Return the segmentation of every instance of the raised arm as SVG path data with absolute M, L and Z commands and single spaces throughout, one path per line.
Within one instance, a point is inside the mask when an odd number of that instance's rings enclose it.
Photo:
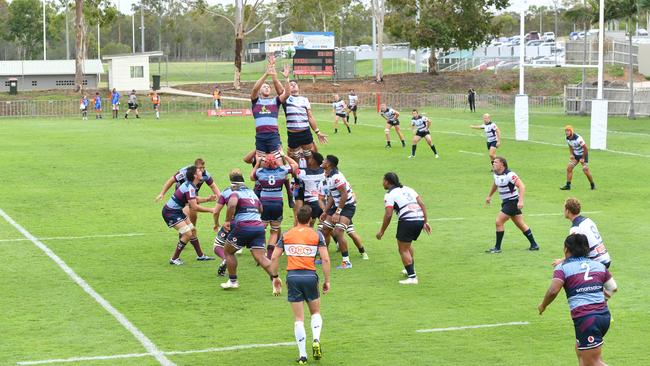
M 289 79 L 290 69 L 288 65 L 285 65 L 282 74 L 285 80 L 285 86 L 283 91 L 279 96 L 280 102 L 284 102 L 290 95 L 290 83 Z
M 267 78 L 269 74 L 269 69 L 267 68 L 264 73 L 256 82 L 251 92 L 250 98 L 251 100 L 252 101 L 258 98 L 258 95 L 262 85 L 263 85 Z
M 256 173 L 259 168 L 260 168 L 261 162 L 262 159 L 257 159 L 255 165 L 251 171 L 249 177 L 251 181 L 256 181 L 257 179 Z

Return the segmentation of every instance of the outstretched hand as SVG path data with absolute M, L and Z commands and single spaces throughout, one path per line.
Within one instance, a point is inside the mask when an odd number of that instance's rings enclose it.
M 289 77 L 290 73 L 290 69 L 289 65 L 284 65 L 283 71 L 282 74 L 283 75 L 285 79 Z

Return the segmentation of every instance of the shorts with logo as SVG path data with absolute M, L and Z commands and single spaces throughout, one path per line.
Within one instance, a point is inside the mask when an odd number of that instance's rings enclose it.
M 418 137 L 424 138 L 425 136 L 430 135 L 430 133 L 427 129 L 427 131 L 418 131 L 416 132 L 416 136 L 420 136 Z
M 491 142 L 486 142 L 487 149 L 490 150 L 492 147 L 497 148 L 497 141 L 493 141 Z
M 269 153 L 277 151 L 281 146 L 281 141 L 279 133 L 275 132 L 269 133 L 256 133 L 255 141 L 256 149 L 257 150 L 265 153 Z
M 319 298 L 320 297 L 319 290 L 319 278 L 315 271 L 307 270 L 290 270 L 287 274 L 286 280 L 288 291 L 288 302 L 300 302 L 305 301 L 310 302 Z
M 575 161 L 577 165 L 584 156 L 585 161 L 583 162 L 588 163 L 588 154 L 587 156 L 579 155 L 572 154 L 572 156 L 575 160 Z
M 501 212 L 509 216 L 514 216 L 523 214 L 522 213 L 522 211 L 517 207 L 518 199 L 519 198 L 514 198 L 516 199 L 507 200 L 503 200 L 502 205 Z
M 287 132 L 288 140 L 287 138 L 289 148 L 294 149 L 305 145 L 309 145 L 313 143 L 313 137 L 311 131 L 308 129 L 296 132 Z
M 396 240 L 403 242 L 409 242 L 416 241 L 421 233 L 424 225 L 423 219 L 418 221 L 398 221 L 396 236 Z
M 346 204 L 339 215 L 342 216 L 349 218 L 351 221 L 356 211 L 356 205 L 354 204 Z M 337 207 L 337 206 L 334 205 L 328 210 L 327 214 L 330 216 L 334 215 L 336 211 Z
M 263 210 L 261 216 L 261 220 L 265 222 L 276 221 L 282 221 L 283 217 L 283 204 L 281 200 L 276 202 L 262 202 Z
M 312 210 L 311 215 L 312 219 L 314 219 L 318 218 L 322 215 L 323 211 L 318 202 L 316 201 L 312 202 L 306 202 L 311 208 Z
M 399 126 L 400 123 L 398 119 L 394 119 L 396 120 L 391 120 L 387 121 L 388 124 L 392 126 Z
M 182 209 L 171 209 L 165 205 L 162 210 L 162 216 L 165 222 L 168 226 L 170 228 L 183 221 L 188 218 L 185 214 Z
M 214 245 L 223 247 L 225 243 L 228 233 L 224 230 L 223 225 L 219 230 L 216 236 L 214 243 Z
M 607 312 L 598 314 L 593 314 L 578 318 L 573 319 L 574 323 L 576 339 L 576 345 L 579 350 L 586 350 L 596 348 L 602 345 L 605 339 L 603 339 L 607 332 L 610 325 L 611 316 L 608 310 Z
M 138 108 L 138 104 L 136 103 L 128 103 L 128 108 L 131 110 L 136 110 Z
M 226 240 L 234 246 L 238 250 L 245 247 L 251 249 L 257 248 L 261 249 L 265 249 L 265 230 L 264 226 L 242 226 L 238 224 L 229 232 Z

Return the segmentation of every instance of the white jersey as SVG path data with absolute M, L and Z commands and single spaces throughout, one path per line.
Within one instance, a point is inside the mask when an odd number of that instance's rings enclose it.
M 135 104 L 136 102 L 136 94 L 130 94 L 128 98 L 128 103 Z
M 349 106 L 352 107 L 357 105 L 358 103 L 358 96 L 356 95 L 350 95 L 352 94 L 348 95 L 349 102 Z
M 405 187 L 395 187 L 387 192 L 384 197 L 384 207 L 393 207 L 398 217 L 399 221 L 424 221 L 424 213 L 420 205 L 418 204 L 417 199 L 418 195 L 416 191 L 409 187 L 403 186 Z
M 484 130 L 488 144 L 490 142 L 496 142 L 497 140 L 497 130 L 498 128 L 496 124 L 492 122 L 487 123 L 489 124 L 483 124 L 482 126 Z
M 340 101 L 333 102 L 332 105 L 334 109 L 336 114 L 343 114 L 347 113 L 345 111 L 346 106 L 344 101 L 342 100 L 338 100 Z
M 582 216 L 578 216 L 573 220 L 572 225 L 569 231 L 570 234 L 583 234 L 588 238 L 589 250 L 588 258 L 604 264 L 609 263 L 611 260 L 610 256 L 605 246 L 602 238 L 594 222 L 590 219 Z
M 515 185 L 519 178 L 516 173 L 507 169 L 501 174 L 494 173 L 494 182 L 497 187 L 500 197 L 503 201 L 512 200 L 518 199 L 518 191 Z
M 411 125 L 416 127 L 417 131 L 420 132 L 429 132 L 428 126 L 428 118 L 423 116 L 418 115 L 417 117 L 413 117 L 411 121 Z
M 572 138 L 567 138 L 567 143 L 572 150 L 573 154 L 576 156 L 581 156 L 584 154 L 584 150 L 585 142 L 583 138 L 577 134 L 573 133 L 571 137 Z
M 307 111 L 311 109 L 311 105 L 307 97 L 301 96 L 289 96 L 283 104 L 283 107 L 285 112 L 287 124 L 287 129 L 294 132 L 308 130 L 310 128 Z
M 318 197 L 321 192 L 321 186 L 323 182 L 324 178 L 324 171 L 322 168 L 314 169 L 310 169 L 306 168 L 300 170 L 298 177 L 304 184 L 304 202 L 318 202 Z
M 344 205 L 354 205 L 355 203 L 354 195 L 352 189 L 350 185 L 342 173 L 337 170 L 333 170 L 330 176 L 326 176 L 326 186 L 328 193 L 332 198 L 336 206 L 339 206 L 341 195 L 339 188 L 341 187 L 345 187 L 347 194 L 347 200 Z
M 379 113 L 384 117 L 390 122 L 395 122 L 397 118 L 397 114 L 395 110 L 390 107 L 386 107 L 388 108 L 384 111 Z

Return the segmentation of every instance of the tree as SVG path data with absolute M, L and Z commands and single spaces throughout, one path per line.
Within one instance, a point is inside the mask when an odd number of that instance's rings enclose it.
M 8 36 L 21 48 L 22 58 L 27 59 L 31 59 L 38 55 L 42 46 L 43 30 L 41 10 L 42 12 L 42 6 L 39 0 L 13 0 L 9 6 Z
M 375 19 L 375 29 L 377 37 L 377 43 L 376 47 L 377 53 L 376 57 L 377 57 L 375 73 L 375 80 L 379 82 L 383 81 L 383 40 L 384 24 L 386 9 L 386 0 L 371 0 L 371 7 L 374 19 Z
M 351 4 L 352 0 L 303 0 L 299 1 L 285 0 L 279 0 L 277 9 L 289 17 L 289 23 L 293 29 L 298 29 L 306 31 L 330 31 L 339 28 L 340 21 L 345 9 Z
M 389 10 L 386 22 L 390 33 L 401 38 L 408 40 L 413 48 L 431 47 L 431 54 L 429 61 L 429 73 L 437 74 L 437 62 L 436 49 L 447 51 L 452 48 L 472 49 L 484 43 L 488 37 L 494 33 L 492 24 L 493 12 L 501 10 L 508 6 L 508 0 L 459 0 L 455 1 L 435 0 L 388 0 Z M 417 2 L 419 2 L 422 16 L 418 24 L 415 19 Z
M 83 92 L 83 64 L 85 53 L 85 48 L 86 28 L 84 22 L 84 14 L 83 12 L 84 0 L 75 0 L 75 31 L 76 35 L 75 50 L 75 92 Z

